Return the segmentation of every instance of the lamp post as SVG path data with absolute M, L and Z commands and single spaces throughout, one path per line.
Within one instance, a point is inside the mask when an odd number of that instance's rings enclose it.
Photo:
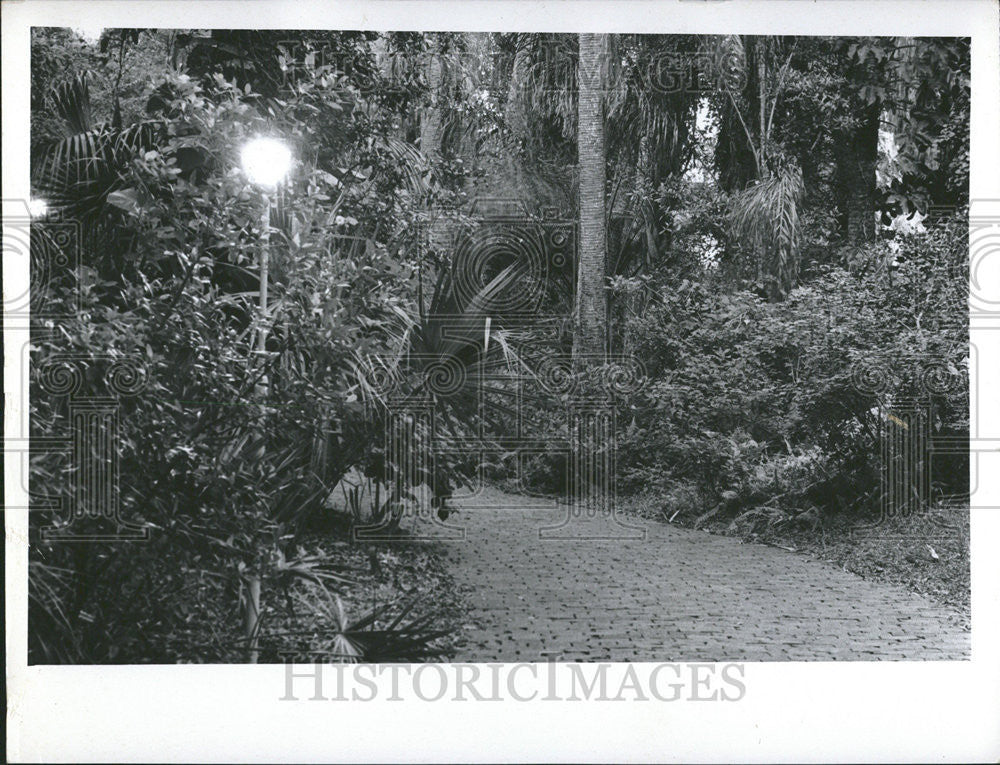
M 290 149 L 282 142 L 273 138 L 259 137 L 251 140 L 242 148 L 241 157 L 243 169 L 251 183 L 260 189 L 263 200 L 259 263 L 259 309 L 260 323 L 256 339 L 256 350 L 263 359 L 268 334 L 266 324 L 268 296 L 271 195 L 286 177 L 291 167 L 292 157 Z M 258 663 L 258 632 L 260 617 L 261 576 L 258 568 L 252 567 L 246 578 L 247 590 L 244 606 L 244 624 L 247 641 L 249 663 Z M 259 401 L 267 395 L 268 381 L 266 374 L 262 374 L 254 390 Z
M 263 201 L 261 227 L 259 308 L 261 319 L 266 318 L 267 309 L 269 266 L 270 216 L 271 200 L 269 196 L 286 177 L 291 166 L 292 155 L 288 147 L 277 139 L 264 137 L 251 139 L 243 148 L 241 158 L 244 171 L 251 182 L 261 190 Z M 267 336 L 266 327 L 262 324 L 257 336 L 257 351 L 263 354 Z M 264 387 L 266 390 L 266 378 L 262 378 Z

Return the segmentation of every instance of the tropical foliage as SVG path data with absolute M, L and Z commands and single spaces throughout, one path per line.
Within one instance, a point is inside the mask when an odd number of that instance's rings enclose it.
M 968 202 L 969 41 L 694 36 L 317 32 L 204 30 L 106 30 L 98 42 L 41 27 L 32 31 L 32 187 L 51 211 L 31 227 L 38 282 L 32 341 L 32 503 L 30 647 L 32 662 L 275 661 L 288 654 L 322 654 L 349 661 L 423 660 L 446 653 L 450 623 L 407 591 L 362 606 L 358 584 L 381 566 L 384 548 L 364 547 L 371 572 L 358 567 L 357 526 L 404 537 L 423 486 L 442 520 L 455 487 L 486 477 L 545 494 L 567 491 L 565 453 L 517 454 L 511 440 L 524 422 L 540 441 L 567 440 L 568 390 L 589 391 L 613 367 L 550 366 L 565 357 L 632 357 L 643 369 L 633 386 L 615 398 L 620 489 L 651 492 L 670 516 L 697 523 L 713 514 L 754 523 L 816 525 L 831 517 L 867 520 L 882 507 L 881 433 L 914 400 L 927 405 L 933 433 L 956 441 L 968 434 L 964 223 Z M 88 517 L 97 499 L 81 489 L 81 468 L 57 448 L 80 423 L 80 404 L 111 399 L 118 484 L 111 506 L 148 540 L 128 543 L 101 538 L 108 520 Z M 266 194 L 240 170 L 240 147 L 258 136 L 281 137 L 296 158 L 287 179 Z M 961 454 L 937 462 L 931 483 L 935 502 L 968 491 Z M 387 447 L 386 433 L 403 426 L 409 449 L 438 455 L 431 464 L 409 460 Z M 483 197 L 516 199 L 518 214 L 489 217 L 476 212 Z M 91 536 L 71 544 L 52 537 L 71 529 Z M 339 495 L 348 517 L 331 509 Z

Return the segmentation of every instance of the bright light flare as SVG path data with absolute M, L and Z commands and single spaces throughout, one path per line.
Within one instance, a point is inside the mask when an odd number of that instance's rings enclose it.
M 241 154 L 241 159 L 244 171 L 253 183 L 265 187 L 272 187 L 285 178 L 291 168 L 292 156 L 290 149 L 282 142 L 274 138 L 260 137 L 252 140 L 245 145 Z
M 29 213 L 32 219 L 42 218 L 46 216 L 48 212 L 48 204 L 44 199 L 36 198 L 29 199 L 28 206 Z
M 77 33 L 83 40 L 89 44 L 95 44 L 99 42 L 105 28 L 104 27 L 90 24 L 84 24 L 73 27 L 73 31 Z

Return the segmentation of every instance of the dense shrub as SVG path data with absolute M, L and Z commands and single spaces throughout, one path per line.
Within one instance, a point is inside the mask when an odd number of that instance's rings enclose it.
M 619 446 L 621 489 L 632 492 L 653 485 L 668 495 L 676 484 L 690 485 L 706 509 L 719 502 L 733 510 L 775 502 L 802 510 L 814 505 L 833 510 L 871 511 L 879 507 L 880 435 L 887 419 L 914 402 L 927 404 L 934 435 L 963 437 L 967 434 L 968 338 L 965 317 L 965 282 L 959 277 L 965 264 L 961 223 L 957 221 L 924 234 L 882 242 L 862 253 L 853 269 L 828 265 L 781 302 L 769 302 L 750 292 L 726 292 L 710 282 L 663 283 L 644 315 L 632 318 L 627 331 L 649 375 L 648 384 L 632 402 Z M 967 491 L 967 470 L 959 458 L 935 463 L 935 491 L 940 495 L 960 495 Z
M 45 313 L 70 316 L 56 323 L 39 317 L 33 332 L 32 436 L 58 439 L 73 431 L 68 397 L 113 396 L 118 407 L 117 464 L 121 481 L 118 499 L 123 519 L 152 531 L 151 543 L 52 543 L 35 538 L 31 556 L 42 574 L 33 580 L 32 661 L 169 661 L 193 655 L 191 622 L 198 622 L 202 659 L 232 658 L 239 648 L 239 608 L 252 581 L 263 581 L 265 604 L 298 578 L 339 587 L 344 580 L 329 573 L 334 562 L 304 551 L 296 532 L 310 512 L 322 511 L 324 499 L 347 469 L 365 461 L 381 434 L 367 411 L 361 371 L 371 357 L 399 352 L 402 317 L 413 310 L 412 270 L 406 265 L 405 238 L 391 239 L 419 200 L 407 196 L 393 152 L 379 152 L 378 126 L 367 123 L 355 146 L 341 147 L 343 168 L 323 167 L 308 159 L 319 128 L 353 120 L 345 114 L 354 96 L 349 85 L 318 69 L 285 104 L 284 127 L 302 159 L 272 212 L 268 314 L 259 316 L 258 279 L 263 199 L 238 171 L 240 145 L 269 126 L 252 93 L 219 79 L 211 98 L 187 76 L 173 75 L 154 85 L 161 95 L 145 145 L 119 155 L 111 187 L 102 190 L 92 225 L 110 233 L 83 241 L 83 268 L 48 285 Z M 33 464 L 32 485 L 67 508 L 78 478 L 54 455 L 41 455 Z M 34 533 L 66 513 L 34 513 Z M 258 334 L 267 330 L 265 351 L 257 351 Z M 358 222 L 378 220 L 382 235 Z M 78 521 L 74 533 L 89 530 Z

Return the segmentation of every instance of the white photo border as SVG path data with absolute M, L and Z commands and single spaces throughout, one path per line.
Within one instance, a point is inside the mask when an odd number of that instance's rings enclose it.
M 17 762 L 434 761 L 923 761 L 996 761 L 1000 756 L 1000 472 L 1000 453 L 980 453 L 979 483 L 972 513 L 972 660 L 964 662 L 745 663 L 746 696 L 736 703 L 559 701 L 392 701 L 387 688 L 369 703 L 318 701 L 281 701 L 286 679 L 284 666 L 27 666 L 27 510 L 6 511 L 6 623 L 8 760 Z M 971 215 L 982 205 L 1000 208 L 1000 26 L 995 0 L 734 0 L 729 2 L 561 0 L 547 2 L 400 0 L 358 2 L 187 0 L 134 2 L 35 0 L 2 5 L 3 215 L 28 198 L 29 34 L 30 26 L 179 27 L 473 31 L 585 31 L 726 34 L 965 36 L 972 37 Z M 5 454 L 23 429 L 24 359 L 11 351 L 23 346 L 28 329 L 9 322 L 4 329 Z M 972 390 L 979 438 L 1000 440 L 999 349 L 984 355 Z M 5 507 L 27 507 L 17 459 L 5 460 Z M 28 289 L 27 269 L 4 262 L 4 289 L 16 295 Z M 971 342 L 988 349 L 1000 321 L 972 319 Z M 652 665 L 638 664 L 635 671 L 648 674 Z

